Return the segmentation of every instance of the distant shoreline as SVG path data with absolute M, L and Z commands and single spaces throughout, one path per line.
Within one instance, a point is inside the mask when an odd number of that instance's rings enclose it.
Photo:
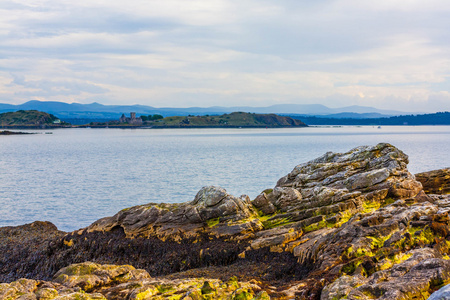
M 329 128 L 352 127 L 380 127 L 381 129 L 384 127 L 414 127 L 431 126 L 436 127 L 440 126 L 444 127 L 450 125 L 440 124 L 434 125 L 426 124 L 421 125 L 359 125 L 319 125 L 297 126 L 136 126 L 128 125 L 130 126 L 112 125 L 108 126 L 96 125 L 83 125 L 61 126 L 44 126 L 46 127 L 38 126 L 6 126 L 0 127 L 0 132 L 12 130 L 42 130 L 65 129 L 72 129 L 81 128 L 88 129 L 92 128 L 99 129 L 228 129 L 274 129 L 278 128 L 282 129 L 291 128 Z M 25 132 L 22 134 L 30 134 Z M 7 135 L 6 133 L 1 135 Z
M 23 135 L 34 134 L 36 133 L 22 132 L 17 132 L 5 130 L 1 131 L 0 130 L 0 135 Z

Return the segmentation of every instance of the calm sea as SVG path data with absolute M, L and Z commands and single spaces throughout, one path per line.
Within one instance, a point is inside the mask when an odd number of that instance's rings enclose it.
M 42 131 L 35 135 L 0 136 L 0 226 L 20 225 L 37 220 L 49 220 L 62 230 L 69 231 L 84 227 L 100 218 L 112 215 L 123 208 L 150 202 L 178 202 L 191 201 L 203 185 L 220 185 L 233 195 L 248 194 L 252 199 L 264 189 L 273 187 L 278 179 L 288 173 L 297 165 L 315 158 L 328 151 L 343 152 L 360 145 L 372 145 L 382 142 L 388 142 L 403 150 L 410 158 L 409 170 L 414 173 L 450 166 L 450 126 L 421 126 L 417 127 L 348 127 L 281 129 L 163 129 L 159 130 L 139 129 L 60 129 L 44 135 Z

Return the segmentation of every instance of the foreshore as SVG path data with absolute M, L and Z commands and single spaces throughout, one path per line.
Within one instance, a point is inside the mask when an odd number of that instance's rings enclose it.
M 85 228 L 69 233 L 60 231 L 50 222 L 37 222 L 20 226 L 0 228 L 0 283 L 0 299 L 16 299 L 24 295 L 41 299 L 321 299 L 412 299 L 417 296 L 425 299 L 436 290 L 450 282 L 450 217 L 450 169 L 445 169 L 413 175 L 407 170 L 408 156 L 391 144 L 379 144 L 375 146 L 361 146 L 344 153 L 327 153 L 316 159 L 297 166 L 288 174 L 279 179 L 275 187 L 268 188 L 252 200 L 246 194 L 239 197 L 231 195 L 223 188 L 212 186 L 202 188 L 190 202 L 173 204 L 151 203 L 124 209 L 113 216 L 101 219 Z

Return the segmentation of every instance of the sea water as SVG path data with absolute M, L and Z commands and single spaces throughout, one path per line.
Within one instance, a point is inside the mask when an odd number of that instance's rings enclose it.
M 266 188 L 273 188 L 279 178 L 287 174 L 297 165 L 318 157 L 328 151 L 344 152 L 361 145 L 374 145 L 380 142 L 390 143 L 404 151 L 410 158 L 409 171 L 414 173 L 436 169 L 450 167 L 450 126 L 417 126 L 379 127 L 365 126 L 361 127 L 322 127 L 271 129 L 55 129 L 48 134 L 43 131 L 29 131 L 39 133 L 31 135 L 0 136 L 0 226 L 20 225 L 38 220 L 53 222 L 60 230 L 69 231 L 87 226 L 99 218 L 110 216 L 127 207 L 153 202 L 166 202 L 170 203 L 191 201 L 202 186 L 219 185 L 235 196 L 246 194 L 253 198 Z

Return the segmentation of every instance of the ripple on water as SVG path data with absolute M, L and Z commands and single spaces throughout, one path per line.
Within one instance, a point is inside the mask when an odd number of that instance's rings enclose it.
M 180 129 L 154 130 L 78 129 L 55 130 L 52 135 L 30 135 L 19 139 L 6 136 L 0 138 L 0 226 L 18 225 L 39 220 L 47 220 L 54 223 L 62 230 L 74 230 L 88 225 L 99 218 L 111 215 L 126 207 L 151 202 L 178 202 L 191 201 L 200 188 L 207 185 L 220 185 L 235 195 L 248 194 L 253 199 L 260 191 L 274 186 L 277 180 L 292 170 L 296 165 L 318 157 L 328 151 L 343 152 L 360 145 L 371 145 L 381 142 L 389 142 L 401 149 L 410 156 L 409 170 L 414 173 L 450 166 L 450 157 L 447 150 L 450 143 L 450 126 L 422 126 L 418 127 L 384 127 L 380 129 L 372 127 L 305 128 L 289 129 Z

